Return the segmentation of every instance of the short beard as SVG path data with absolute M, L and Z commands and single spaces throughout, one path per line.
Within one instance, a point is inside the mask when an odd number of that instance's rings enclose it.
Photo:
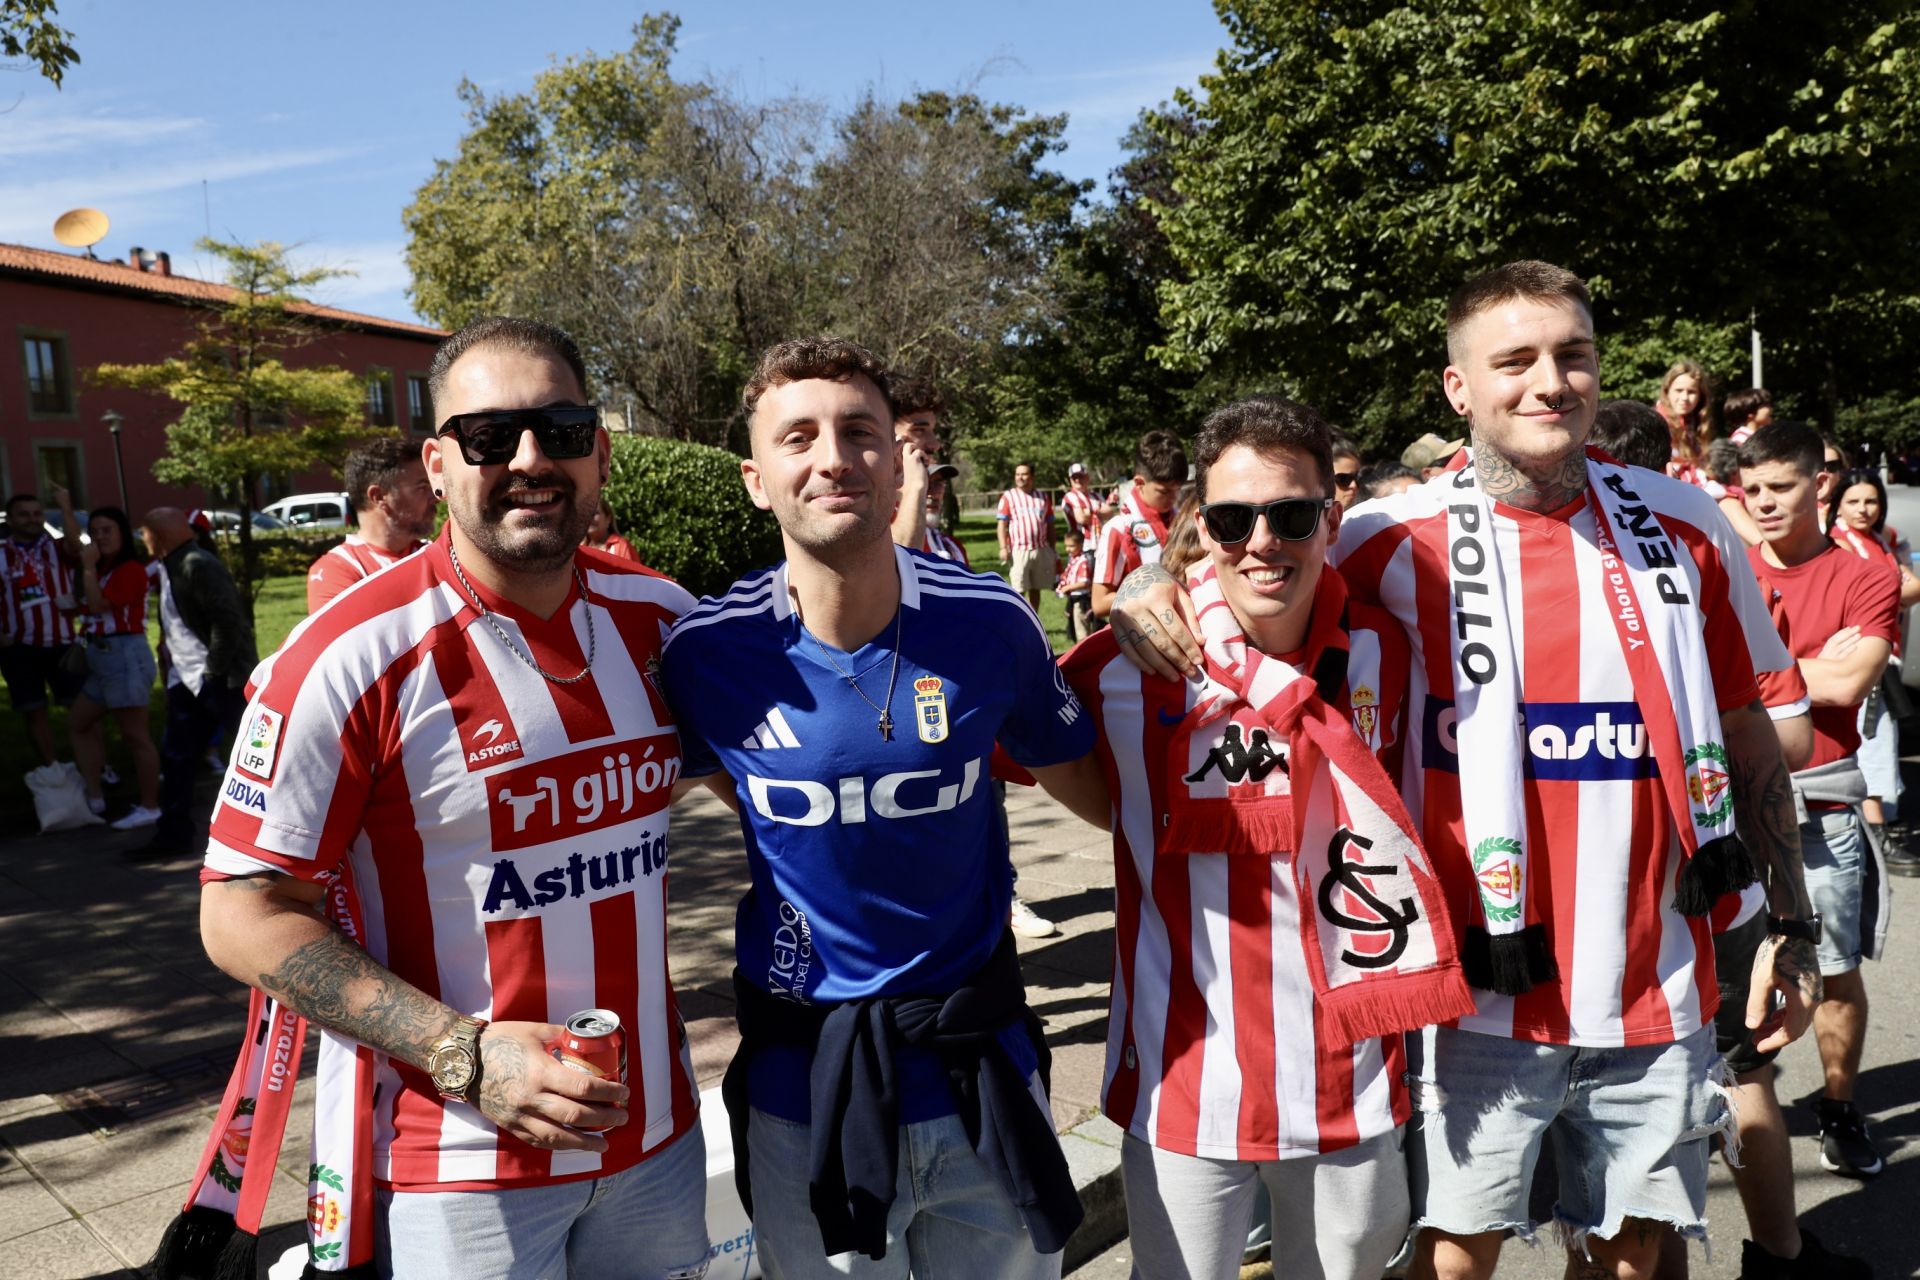
M 582 500 L 572 479 L 558 473 L 534 481 L 526 476 L 510 475 L 480 504 L 471 508 L 449 494 L 449 511 L 452 518 L 484 557 L 500 570 L 515 575 L 551 574 L 571 565 L 593 517 L 601 503 L 597 492 Z M 511 492 L 549 487 L 561 491 L 563 510 L 555 524 L 511 536 L 504 527 L 501 500 Z

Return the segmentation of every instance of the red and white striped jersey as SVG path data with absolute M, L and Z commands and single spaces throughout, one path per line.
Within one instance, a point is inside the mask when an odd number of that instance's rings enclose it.
M 1061 660 L 1070 686 L 1096 719 L 1097 753 L 1113 796 L 1116 885 L 1115 960 L 1102 1097 L 1105 1113 L 1130 1133 L 1161 1149 L 1213 1159 L 1273 1160 L 1333 1152 L 1389 1131 L 1408 1116 L 1401 1036 L 1366 1040 L 1345 1048 L 1326 1044 L 1301 943 L 1300 905 L 1287 859 L 1197 854 L 1158 856 L 1155 839 L 1166 809 L 1164 761 L 1179 724 L 1202 686 L 1145 675 L 1121 657 L 1111 629 L 1091 636 Z M 1399 625 L 1382 611 L 1353 603 L 1346 708 L 1355 729 L 1394 773 L 1403 733 L 1408 649 Z M 1250 780 L 1271 788 L 1271 775 Z
M 941 529 L 930 524 L 926 528 L 923 550 L 939 558 L 955 562 L 970 569 L 970 561 L 964 546 Z
M 404 553 L 394 554 L 364 540 L 357 534 L 350 534 L 345 540 L 315 560 L 309 568 L 307 593 L 309 614 L 313 613 L 351 586 L 420 549 L 423 544 L 415 541 Z
M 453 576 L 444 538 L 306 620 L 254 674 L 251 699 L 215 811 L 204 877 L 244 875 L 269 869 L 324 883 L 345 867 L 364 946 L 377 962 L 461 1012 L 488 1019 L 558 1022 L 587 1007 L 613 1010 L 626 1030 L 630 1121 L 608 1133 L 608 1153 L 539 1150 L 501 1132 L 472 1105 L 444 1100 L 420 1070 L 379 1058 L 371 1140 L 376 1180 L 409 1190 L 524 1186 L 612 1173 L 647 1158 L 694 1124 L 698 1101 L 665 959 L 669 799 L 682 762 L 674 720 L 646 674 L 668 625 L 694 601 L 682 588 L 650 571 L 583 550 L 575 559 L 588 587 L 544 621 L 480 589 L 491 616 L 483 616 Z M 578 684 L 551 684 L 505 644 L 495 626 L 550 673 L 571 675 L 593 662 Z
M 1052 512 L 1051 496 L 1038 491 L 1027 491 L 1011 488 L 1001 494 L 996 517 L 1007 524 L 1010 545 L 1013 550 L 1031 550 L 1048 544 Z
M 0 538 L 0 620 L 0 629 L 13 637 L 14 643 L 34 647 L 51 647 L 69 644 L 74 639 L 69 619 L 58 602 L 64 598 L 72 607 L 74 590 L 73 576 L 60 558 L 57 542 L 44 532 L 34 542 L 22 543 L 12 538 Z
M 1170 513 L 1155 511 L 1139 501 L 1137 490 L 1129 490 L 1120 503 L 1120 510 L 1104 526 L 1095 551 L 1094 582 L 1117 589 L 1128 573 L 1146 563 L 1158 563 L 1168 535 L 1167 522 Z
M 1513 999 L 1477 989 L 1478 1012 L 1458 1024 L 1469 1030 L 1531 1041 L 1599 1047 L 1671 1042 L 1703 1026 L 1718 1004 L 1708 920 L 1684 917 L 1671 907 L 1681 853 L 1603 583 L 1593 511 L 1585 497 L 1545 515 L 1492 504 L 1492 540 L 1506 584 L 1517 673 L 1521 710 L 1527 724 L 1526 795 L 1532 900 L 1561 975 Z M 1451 475 L 1350 510 L 1332 552 L 1355 597 L 1381 603 L 1406 626 L 1415 651 L 1403 791 L 1443 882 L 1455 921 L 1467 922 L 1474 881 L 1460 807 L 1464 771 L 1455 739 L 1446 511 Z M 1756 699 L 1755 670 L 1789 666 L 1738 540 L 1705 493 L 1679 481 L 1635 471 L 1636 491 L 1678 549 L 1687 599 L 1672 606 L 1698 609 L 1718 706 L 1724 711 Z
M 147 565 L 139 560 L 126 559 L 98 579 L 99 589 L 109 608 L 104 612 L 90 617 L 87 621 L 87 629 L 94 635 L 145 634 L 146 608 L 150 587 Z
M 1083 491 L 1070 487 L 1061 495 L 1061 511 L 1071 528 L 1081 531 L 1084 546 L 1093 547 L 1099 538 L 1101 523 L 1098 513 L 1098 499 L 1089 491 Z

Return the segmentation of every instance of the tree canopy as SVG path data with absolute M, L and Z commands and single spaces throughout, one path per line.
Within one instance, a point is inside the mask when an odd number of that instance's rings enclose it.
M 381 432 L 366 427 L 363 380 L 351 371 L 324 365 L 288 365 L 282 357 L 316 339 L 319 328 L 293 308 L 300 295 L 343 273 L 329 269 L 298 270 L 289 263 L 285 247 L 273 242 L 243 245 L 202 238 L 197 247 L 224 262 L 231 299 L 204 311 L 179 354 L 154 364 L 96 366 L 89 375 L 100 385 L 156 392 L 181 404 L 182 416 L 167 428 L 167 450 L 152 469 L 162 483 L 201 487 L 240 507 L 241 562 L 237 576 L 250 603 L 259 574 L 251 521 L 255 480 L 262 475 L 292 475 L 322 466 L 332 468 L 356 442 Z
M 71 42 L 72 32 L 56 23 L 57 0 L 0 0 L 0 58 L 23 59 L 39 74 L 59 89 L 67 68 L 82 61 Z
M 1508 259 L 1541 257 L 1580 271 L 1594 288 L 1606 353 L 1626 360 L 1618 388 L 1644 392 L 1652 352 L 1682 323 L 1724 337 L 1754 316 L 1768 341 L 1767 379 L 1829 423 L 1848 399 L 1913 384 L 1913 341 L 1920 323 L 1920 247 L 1906 217 L 1920 193 L 1920 19 L 1906 0 L 1837 5 L 1708 4 L 1637 0 L 1598 7 L 1561 0 L 1428 0 L 1416 5 L 1350 0 L 1218 0 L 1231 40 L 1211 74 L 1154 121 L 1171 154 L 1173 200 L 1155 205 L 1178 271 L 1159 287 L 1168 339 L 1156 352 L 1170 367 L 1276 381 L 1374 442 L 1399 442 L 1448 414 L 1439 396 L 1442 301 L 1465 278 Z

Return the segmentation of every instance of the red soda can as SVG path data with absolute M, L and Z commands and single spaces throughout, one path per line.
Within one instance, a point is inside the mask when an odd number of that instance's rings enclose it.
M 563 1037 L 548 1046 L 554 1058 L 568 1068 L 600 1078 L 625 1083 L 627 1078 L 627 1057 L 625 1036 L 616 1014 L 606 1009 L 590 1009 L 573 1014 L 565 1020 Z M 575 1127 L 588 1132 L 603 1132 L 612 1126 L 592 1127 L 581 1125 Z

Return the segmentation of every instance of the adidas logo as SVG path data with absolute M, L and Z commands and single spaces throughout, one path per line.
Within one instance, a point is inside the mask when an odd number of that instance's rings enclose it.
M 745 749 L 763 749 L 798 748 L 801 744 L 777 707 L 769 711 L 764 720 L 756 726 L 752 734 L 742 744 Z

